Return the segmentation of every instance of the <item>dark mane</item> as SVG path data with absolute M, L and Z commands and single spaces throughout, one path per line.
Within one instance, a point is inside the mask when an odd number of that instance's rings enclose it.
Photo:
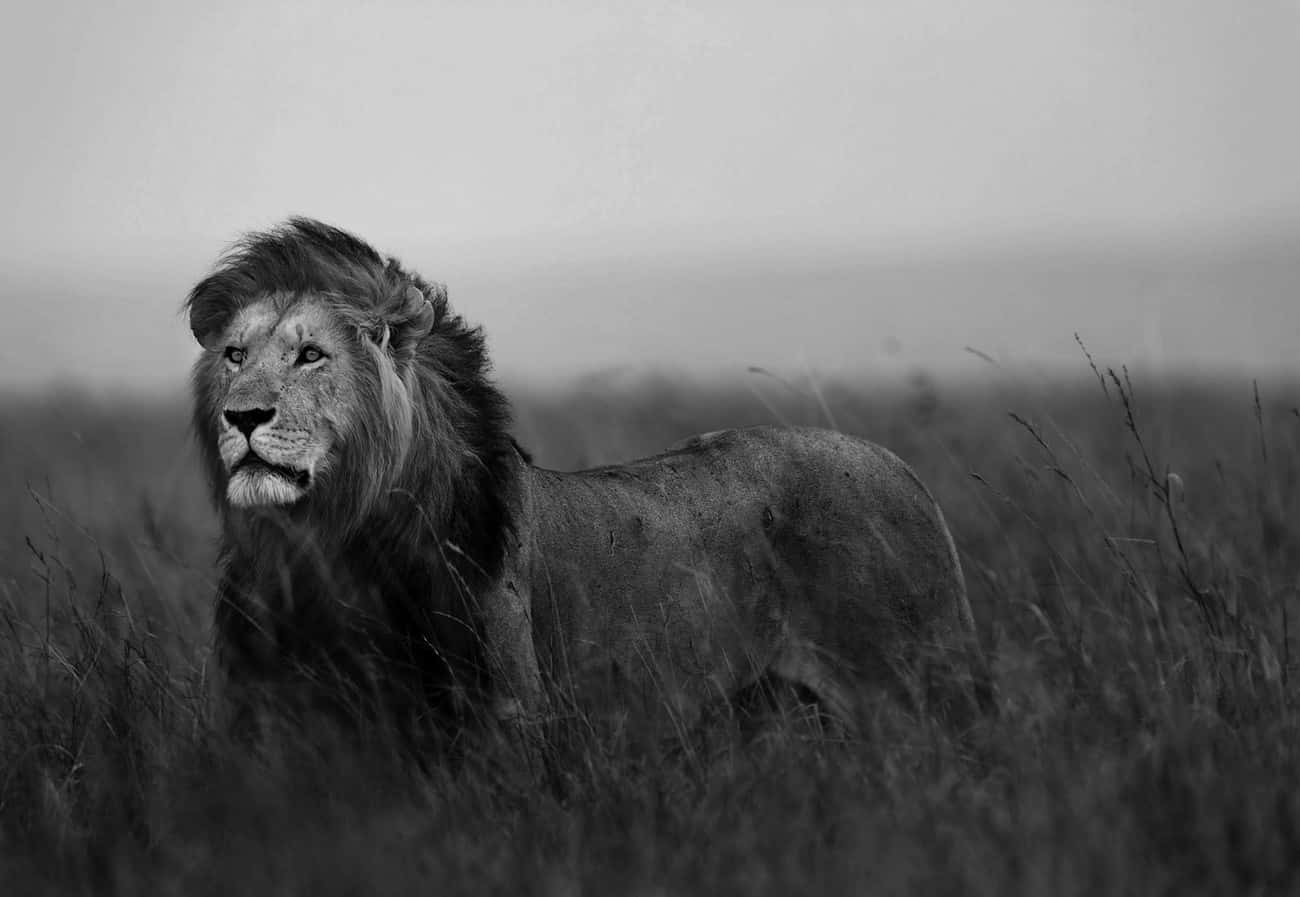
M 366 406 L 391 415 L 391 396 L 381 389 L 384 371 L 369 371 L 364 362 L 378 356 L 372 333 L 383 331 L 383 364 L 391 364 L 411 414 L 409 445 L 391 446 L 363 427 L 371 442 L 343 446 L 331 482 L 334 494 L 309 499 L 306 510 L 248 512 L 231 508 L 225 498 L 226 473 L 215 449 L 220 396 L 213 394 L 211 368 L 220 352 L 208 351 L 196 364 L 193 378 L 196 432 L 223 521 L 222 559 L 224 574 L 216 609 L 216 638 L 222 663 L 235 677 L 273 679 L 294 667 L 319 680 L 323 666 L 345 675 L 351 685 L 421 692 L 413 704 L 428 706 L 431 691 L 445 693 L 481 682 L 484 672 L 475 619 L 477 595 L 499 575 L 513 529 L 517 474 L 524 457 L 509 435 L 508 401 L 491 381 L 483 334 L 450 309 L 445 288 L 424 280 L 346 231 L 298 216 L 276 228 L 244 237 L 222 257 L 214 271 L 191 290 L 185 304 L 196 339 L 208 348 L 237 311 L 269 296 L 289 303 L 304 295 L 326 296 L 342 319 L 356 327 Z
M 309 218 L 292 216 L 285 223 L 263 232 L 249 233 L 237 241 L 224 253 L 214 271 L 192 289 L 184 305 L 198 340 L 221 329 L 234 312 L 269 294 L 320 294 L 341 297 L 362 309 L 385 310 L 399 298 L 406 284 L 414 284 L 436 302 L 435 311 L 441 316 L 447 314 L 446 291 L 405 270 L 395 258 L 381 256 L 373 247 L 348 232 Z M 455 316 L 448 326 L 472 337 L 477 332 Z

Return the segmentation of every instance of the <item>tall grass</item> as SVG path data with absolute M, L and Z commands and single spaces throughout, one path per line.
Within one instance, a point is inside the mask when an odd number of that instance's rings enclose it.
M 980 383 L 955 386 L 922 378 L 883 392 L 866 383 L 815 383 L 756 374 L 743 384 L 701 386 L 660 379 L 625 388 L 583 384 L 565 391 L 516 390 L 518 435 L 546 465 L 578 468 L 652 452 L 696 431 L 775 421 L 836 426 L 890 446 L 916 467 L 942 503 L 960 548 L 983 642 L 992 660 L 996 709 L 963 734 L 898 710 L 882 712 L 861 739 L 816 738 L 795 727 L 749 742 L 693 732 L 646 746 L 594 728 L 568 727 L 540 747 L 473 732 L 418 768 L 384 739 L 340 739 L 325 729 L 279 733 L 253 752 L 229 743 L 212 723 L 207 634 L 215 530 L 185 431 L 183 406 L 63 398 L 12 404 L 0 413 L 0 866 L 5 893 L 894 893 L 1032 894 L 1289 892 L 1300 886 L 1300 781 L 1293 626 L 1300 580 L 1300 390 L 1292 383 L 1151 382 L 1094 366 L 1079 382 L 1034 382 L 993 371 Z

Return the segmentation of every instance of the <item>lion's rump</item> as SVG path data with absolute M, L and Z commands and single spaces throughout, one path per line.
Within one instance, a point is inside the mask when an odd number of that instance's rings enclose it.
M 792 644 L 800 646 L 847 689 L 887 675 L 902 649 L 929 631 L 943 635 L 960 625 L 965 599 L 958 564 L 940 513 L 924 487 L 899 459 L 877 446 L 829 431 L 757 428 L 700 437 L 668 453 L 627 465 L 569 474 L 535 470 L 530 478 L 522 574 L 530 588 L 535 641 L 543 674 L 569 687 L 610 672 L 658 692 L 700 698 L 730 694 L 769 668 Z

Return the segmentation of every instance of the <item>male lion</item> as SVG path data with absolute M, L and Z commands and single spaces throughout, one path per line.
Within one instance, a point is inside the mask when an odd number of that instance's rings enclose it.
M 223 527 L 223 573 L 215 608 L 216 652 L 238 714 L 269 694 L 316 703 L 361 702 L 407 719 L 481 708 L 513 721 L 541 718 L 566 708 L 655 706 L 679 714 L 781 682 L 815 699 L 830 716 L 852 727 L 866 697 L 881 690 L 924 699 L 923 679 L 967 683 L 974 631 L 957 555 L 936 501 L 907 466 L 884 448 L 836 432 L 768 427 L 711 433 L 631 464 L 567 474 L 535 467 L 507 433 L 507 402 L 488 378 L 483 336 L 450 310 L 444 287 L 427 282 L 347 232 L 295 217 L 277 229 L 245 237 L 192 292 L 186 303 L 192 331 L 204 350 L 193 371 L 194 423 Z

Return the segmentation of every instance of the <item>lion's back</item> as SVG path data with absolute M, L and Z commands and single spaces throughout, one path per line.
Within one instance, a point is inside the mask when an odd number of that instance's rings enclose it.
M 910 467 L 894 453 L 876 443 L 836 431 L 814 428 L 762 426 L 718 431 L 688 438 L 662 455 L 631 463 L 630 469 L 686 464 L 724 475 L 719 485 L 785 497 L 787 516 L 820 517 L 825 525 L 838 520 L 846 525 L 865 524 L 870 517 L 881 516 L 893 524 L 918 530 L 915 534 L 924 544 L 926 532 L 945 528 L 933 496 Z
M 888 569 L 901 571 L 896 578 L 916 582 L 929 576 L 960 577 L 947 526 L 934 498 L 910 467 L 894 453 L 870 441 L 826 429 L 762 426 L 715 431 L 690 437 L 662 453 L 626 463 L 568 474 L 556 494 L 571 516 L 585 520 L 636 518 L 649 539 L 701 538 L 697 530 L 714 536 L 762 531 L 775 544 L 789 543 L 788 563 L 820 564 L 828 555 L 847 555 L 860 568 L 853 572 L 868 581 L 882 577 Z

